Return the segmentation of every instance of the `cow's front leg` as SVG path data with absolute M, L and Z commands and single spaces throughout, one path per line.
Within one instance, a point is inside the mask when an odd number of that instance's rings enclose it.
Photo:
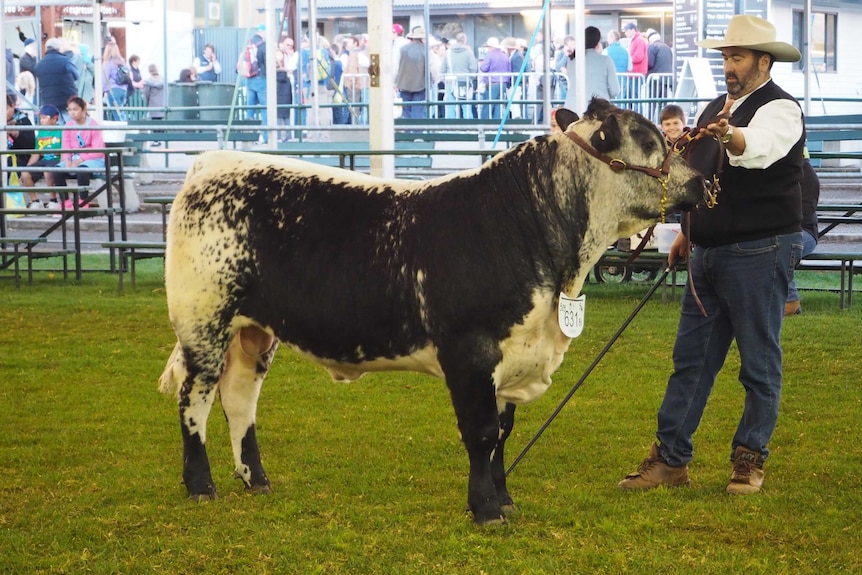
M 446 378 L 457 419 L 459 430 L 468 455 L 470 466 L 468 488 L 468 506 L 473 515 L 475 524 L 490 525 L 505 522 L 491 472 L 491 455 L 498 441 L 500 427 L 496 404 L 495 391 L 491 378 L 491 371 L 480 372 L 473 368 L 467 375 L 459 376 L 451 370 L 446 372 Z
M 256 407 L 263 381 L 270 366 L 277 346 L 274 337 L 257 327 L 243 327 L 234 338 L 228 350 L 225 370 L 219 382 L 222 407 L 228 424 L 235 464 L 235 477 L 242 479 L 248 492 L 255 493 L 269 493 L 271 489 L 269 480 L 262 466 L 255 430 Z
M 505 465 L 504 460 L 504 451 L 505 443 L 512 431 L 514 423 L 514 417 L 516 406 L 511 403 L 505 403 L 499 414 L 500 434 L 496 448 L 493 453 L 491 464 L 491 471 L 493 480 L 497 493 L 497 497 L 503 511 L 506 515 L 510 515 L 517 511 L 517 509 L 507 489 Z

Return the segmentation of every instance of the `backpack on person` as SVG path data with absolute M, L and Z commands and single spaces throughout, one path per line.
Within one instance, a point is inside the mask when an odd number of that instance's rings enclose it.
M 330 78 L 330 70 L 329 55 L 322 49 L 318 49 L 316 73 L 316 79 L 318 83 L 323 83 Z
M 259 75 L 260 71 L 260 66 L 258 60 L 258 47 L 264 42 L 254 42 L 249 40 L 242 53 L 237 67 L 237 71 L 242 77 L 249 78 Z
M 119 64 L 116 69 L 114 79 L 117 85 L 121 86 L 126 85 L 131 85 L 132 81 L 131 75 L 131 71 L 127 65 L 123 64 Z

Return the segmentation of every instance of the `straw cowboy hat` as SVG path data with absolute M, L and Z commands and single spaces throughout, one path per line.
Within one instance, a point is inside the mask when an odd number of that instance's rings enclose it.
M 801 60 L 801 55 L 797 48 L 790 44 L 776 40 L 776 29 L 772 23 L 759 17 L 748 15 L 735 15 L 730 19 L 724 39 L 710 39 L 696 42 L 697 46 L 709 49 L 720 49 L 730 47 L 738 47 L 770 53 L 778 62 L 795 62 Z
M 424 40 L 426 37 L 424 27 L 416 26 L 406 37 L 407 39 L 416 40 Z

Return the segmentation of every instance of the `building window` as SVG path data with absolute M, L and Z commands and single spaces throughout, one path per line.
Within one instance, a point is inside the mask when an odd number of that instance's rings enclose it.
M 818 12 L 812 12 L 810 21 L 811 63 L 811 70 L 815 72 L 837 72 L 836 48 L 837 22 L 837 14 Z M 803 44 L 804 38 L 804 11 L 793 11 L 793 42 L 802 54 L 802 60 L 793 64 L 793 69 L 798 71 L 805 70 L 806 53 Z

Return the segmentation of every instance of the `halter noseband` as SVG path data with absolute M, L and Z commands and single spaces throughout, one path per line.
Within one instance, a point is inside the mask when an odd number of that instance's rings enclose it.
M 564 133 L 580 147 L 589 154 L 608 165 L 615 172 L 621 172 L 625 170 L 631 170 L 643 172 L 659 180 L 666 188 L 669 168 L 673 150 L 669 149 L 668 153 L 659 169 L 642 166 L 630 165 L 621 159 L 613 158 L 598 151 L 587 142 L 575 133 L 570 131 Z
M 612 158 L 600 152 L 579 136 L 573 132 L 566 130 L 565 134 L 574 142 L 587 153 L 606 164 L 615 172 L 621 172 L 625 170 L 633 170 L 645 173 L 657 179 L 662 186 L 663 190 L 661 201 L 661 221 L 665 221 L 665 206 L 667 198 L 669 176 L 669 165 L 673 154 L 678 154 L 682 150 L 676 147 L 676 143 L 668 148 L 668 153 L 659 169 L 641 166 L 631 166 L 622 160 Z M 687 257 L 688 279 L 692 295 L 701 313 L 706 317 L 707 313 L 699 297 L 695 288 L 691 271 L 691 257 Z M 652 232 L 653 226 L 651 226 L 638 247 L 634 251 L 625 265 L 630 265 L 637 257 L 645 246 Z M 707 188 L 707 204 L 710 209 L 717 203 L 716 197 L 718 186 L 717 173 L 714 177 L 715 187 L 711 194 Z M 686 237 L 690 238 L 690 229 L 686 229 Z M 689 251 L 691 250 L 691 243 L 688 239 Z M 692 141 L 692 136 L 683 147 Z M 690 225 L 690 219 L 686 218 L 686 222 Z
M 673 154 L 675 153 L 673 149 L 669 149 L 667 154 L 662 164 L 658 169 L 644 166 L 630 165 L 622 159 L 614 158 L 600 152 L 578 135 L 571 131 L 566 131 L 565 134 L 582 149 L 590 155 L 608 165 L 612 171 L 618 173 L 627 170 L 639 171 L 657 179 L 663 188 L 663 192 L 661 200 L 661 220 L 665 221 L 665 207 L 667 199 L 670 163 Z

